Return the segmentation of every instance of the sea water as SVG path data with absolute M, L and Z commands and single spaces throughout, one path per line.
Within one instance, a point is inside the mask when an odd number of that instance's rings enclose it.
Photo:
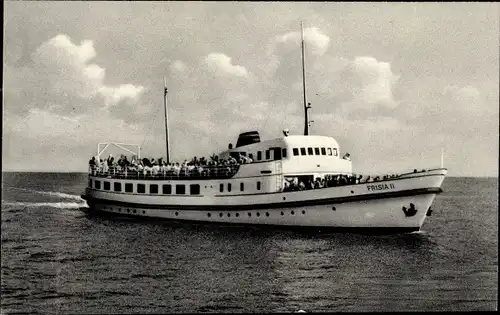
M 498 300 L 498 178 L 446 178 L 443 185 L 444 192 L 435 198 L 432 216 L 426 219 L 421 232 L 396 235 L 368 235 L 333 233 L 305 233 L 256 227 L 235 227 L 152 220 L 143 221 L 86 215 L 81 209 L 87 204 L 79 197 L 87 183 L 86 174 L 52 173 L 3 173 L 2 209 L 1 290 L 1 313 L 98 313 L 255 312 L 295 312 L 302 309 L 307 312 L 394 311 L 456 311 L 497 310 Z

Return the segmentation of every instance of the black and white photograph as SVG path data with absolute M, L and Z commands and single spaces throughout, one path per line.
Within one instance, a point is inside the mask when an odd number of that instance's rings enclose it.
M 3 1 L 3 90 L 1 233 L 1 314 L 97 314 L 416 312 L 496 311 L 498 307 L 498 220 L 500 4 L 492 2 L 307 2 L 195 1 L 9 1 Z

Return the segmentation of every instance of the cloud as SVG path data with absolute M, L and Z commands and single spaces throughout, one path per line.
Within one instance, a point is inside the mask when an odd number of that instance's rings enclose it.
M 130 84 L 125 84 L 115 87 L 103 86 L 99 88 L 98 92 L 104 97 L 106 105 L 113 105 L 117 104 L 123 100 L 127 99 L 133 101 L 134 103 L 137 102 L 140 96 L 143 92 L 145 88 L 142 86 L 137 86 Z
M 318 55 L 322 55 L 326 53 L 329 47 L 330 39 L 327 35 L 323 34 L 317 27 L 312 27 L 304 29 L 304 40 L 307 45 L 311 45 L 311 50 L 314 54 Z M 281 43 L 286 43 L 291 42 L 295 45 L 299 45 L 302 37 L 301 32 L 290 32 L 283 35 L 277 37 L 277 41 Z
M 174 73 L 182 73 L 186 71 L 187 67 L 187 65 L 183 62 L 180 60 L 174 60 L 170 65 L 170 70 Z
M 108 105 L 116 105 L 123 101 L 137 102 L 145 90 L 144 86 L 138 86 L 131 84 L 123 84 L 112 86 L 105 84 L 105 69 L 98 65 L 90 62 L 97 56 L 92 40 L 83 40 L 79 45 L 72 42 L 69 36 L 61 34 L 50 39 L 38 46 L 31 56 L 31 62 L 24 67 L 20 68 L 7 67 L 7 72 L 10 77 L 6 82 L 5 89 L 11 91 L 5 110 L 26 116 L 32 108 L 47 110 L 62 115 L 76 115 L 91 112 Z M 19 106 L 18 103 L 29 104 L 29 106 Z
M 397 104 L 394 100 L 392 90 L 395 83 L 398 77 L 392 72 L 390 64 L 386 62 L 381 62 L 372 57 L 357 57 L 349 62 L 340 74 L 339 80 L 336 85 L 339 96 L 340 95 L 348 100 L 355 101 L 350 103 L 351 106 L 355 106 L 359 108 L 365 108 L 369 106 L 379 106 L 391 108 L 395 108 Z
M 240 77 L 247 77 L 248 73 L 245 67 L 238 65 L 233 65 L 231 62 L 231 58 L 221 53 L 211 53 L 205 58 L 205 62 L 209 69 L 217 75 L 223 76 L 228 74 Z

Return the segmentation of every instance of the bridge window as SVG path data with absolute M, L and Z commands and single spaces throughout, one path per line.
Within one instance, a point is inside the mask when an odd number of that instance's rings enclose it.
M 228 192 L 231 192 L 231 183 L 228 183 Z
M 309 147 L 308 150 L 308 155 L 313 155 L 313 148 Z
M 158 194 L 158 185 L 156 184 L 151 184 L 150 187 L 150 194 Z
M 258 161 L 262 160 L 262 151 L 258 151 L 257 154 L 257 159 Z
M 185 185 L 176 185 L 176 194 L 183 195 L 185 194 Z
M 284 148 L 282 150 L 282 158 L 286 158 L 287 156 L 287 150 L 288 149 Z
M 119 192 L 121 192 L 121 183 L 119 182 L 115 182 L 114 185 L 114 191 Z
M 137 184 L 137 192 L 140 193 L 145 193 L 145 184 Z
M 315 155 L 320 155 L 320 149 L 321 148 L 317 147 L 313 149 L 315 150 Z
M 326 150 L 323 146 L 321 149 L 321 155 L 326 155 Z
M 110 190 L 110 182 L 106 181 L 104 181 L 104 190 Z
M 125 186 L 125 192 L 133 193 L 133 184 L 131 183 L 126 183 Z
M 334 156 L 338 156 L 338 153 L 337 148 L 333 148 L 333 154 Z
M 261 190 L 261 183 L 259 180 L 257 183 L 257 190 Z
M 222 182 L 220 185 L 220 192 L 222 193 L 224 190 L 224 185 Z
M 266 150 L 265 152 L 265 156 L 266 160 L 269 160 L 270 158 L 270 150 Z
M 240 184 L 240 191 L 244 191 L 244 184 L 242 181 Z
M 172 194 L 172 185 L 168 184 L 164 184 L 162 187 L 162 193 L 168 195 Z
M 301 153 L 302 157 L 304 155 L 306 155 L 306 148 L 300 148 Z
M 332 151 L 331 148 L 327 148 L 328 155 L 331 156 L 332 155 Z
M 253 160 L 253 155 L 251 152 L 249 155 L 249 158 Z
M 95 189 L 101 189 L 101 182 L 97 180 L 95 180 Z
M 88 187 L 92 188 L 92 179 L 89 179 L 88 183 Z
M 193 195 L 199 195 L 200 193 L 200 185 L 198 184 L 194 184 L 190 185 L 190 194 Z
M 298 156 L 299 154 L 299 149 L 297 148 L 293 148 L 293 154 L 294 156 Z

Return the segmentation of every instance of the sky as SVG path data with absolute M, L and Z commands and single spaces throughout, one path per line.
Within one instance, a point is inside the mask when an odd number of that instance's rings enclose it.
M 303 110 L 300 25 L 304 23 L 307 96 L 312 105 L 310 134 L 334 137 L 339 143 L 341 153 L 350 152 L 354 172 L 362 174 L 384 174 L 424 168 L 441 167 L 441 151 L 450 176 L 498 176 L 499 126 L 499 5 L 495 3 L 462 3 L 194 2 L 31 2 L 5 1 L 4 10 L 2 170 L 10 171 L 86 172 L 90 156 L 96 155 L 98 142 L 139 143 L 143 157 L 165 157 L 165 134 L 163 96 L 163 77 L 167 81 L 171 159 L 181 162 L 194 156 L 208 156 L 226 149 L 229 143 L 235 144 L 239 133 L 257 129 L 263 140 L 280 137 L 285 127 L 293 134 L 303 134 Z

